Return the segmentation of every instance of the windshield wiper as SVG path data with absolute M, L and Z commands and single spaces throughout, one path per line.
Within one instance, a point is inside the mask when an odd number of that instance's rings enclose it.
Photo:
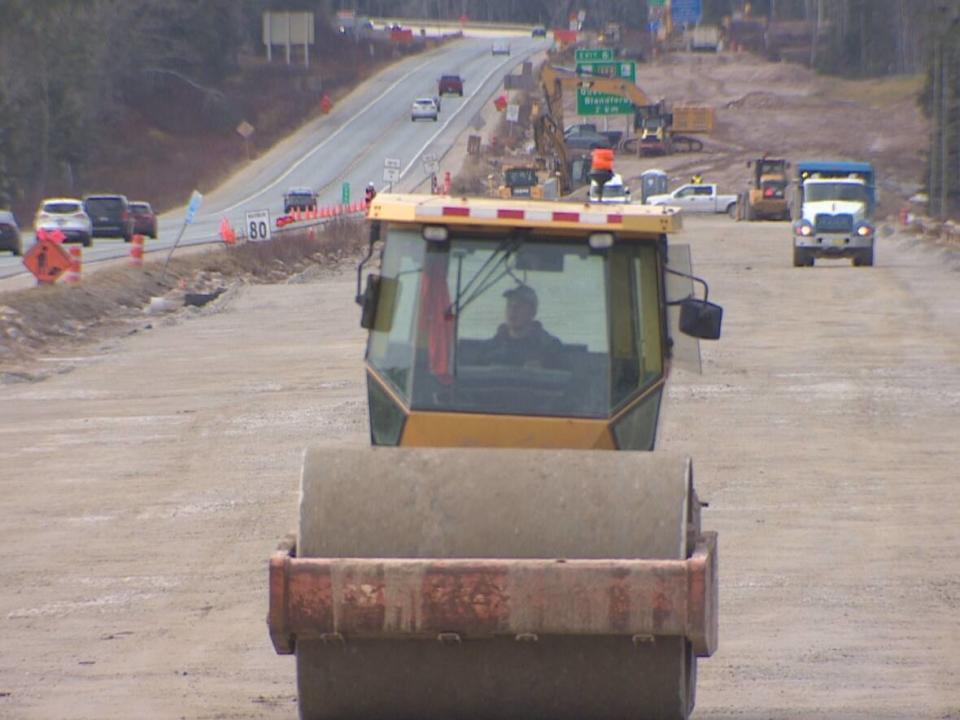
M 459 282 L 459 271 L 458 275 L 458 285 L 455 298 L 447 310 L 448 314 L 458 316 L 462 310 L 481 296 L 491 287 L 495 285 L 506 275 L 510 274 L 510 269 L 505 266 L 512 254 L 516 253 L 523 243 L 523 238 L 516 236 L 511 236 L 501 241 L 494 252 L 461 289 Z

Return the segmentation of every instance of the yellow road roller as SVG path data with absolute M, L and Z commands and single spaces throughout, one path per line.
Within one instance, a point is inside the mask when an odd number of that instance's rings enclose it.
M 370 245 L 357 274 L 357 298 L 369 337 L 365 358 L 371 448 L 312 448 L 304 454 L 298 532 L 283 542 L 270 560 L 268 629 L 277 653 L 296 655 L 300 715 L 306 719 L 687 718 L 693 709 L 697 658 L 711 655 L 717 647 L 717 534 L 700 530 L 701 510 L 688 457 L 653 451 L 664 383 L 671 363 L 699 362 L 699 339 L 718 339 L 723 309 L 707 300 L 707 285 L 691 274 L 688 247 L 668 244 L 668 235 L 682 226 L 674 208 L 381 193 L 369 209 Z

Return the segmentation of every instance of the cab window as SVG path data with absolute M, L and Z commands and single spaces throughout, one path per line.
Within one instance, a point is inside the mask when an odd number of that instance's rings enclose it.
M 413 409 L 445 411 L 600 418 L 608 417 L 663 375 L 663 358 L 658 255 L 653 242 L 622 242 L 607 250 L 593 250 L 583 241 L 535 235 L 484 235 L 473 232 L 454 233 L 446 243 L 426 243 L 416 231 L 391 227 L 383 260 L 381 293 L 375 326 L 368 347 L 368 360 Z

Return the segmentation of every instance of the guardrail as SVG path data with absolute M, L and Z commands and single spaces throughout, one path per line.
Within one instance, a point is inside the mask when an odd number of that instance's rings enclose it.
M 522 31 L 528 33 L 532 31 L 534 25 L 499 22 L 470 20 L 464 24 L 456 20 L 444 20 L 400 18 L 385 18 L 370 18 L 374 25 L 397 24 L 409 28 L 416 28 L 430 26 L 448 28 L 467 29 L 502 30 Z

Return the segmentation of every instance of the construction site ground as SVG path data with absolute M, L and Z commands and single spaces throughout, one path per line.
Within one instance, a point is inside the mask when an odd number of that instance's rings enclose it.
M 295 662 L 275 655 L 265 629 L 267 560 L 278 539 L 295 527 L 301 454 L 307 444 L 363 446 L 368 439 L 354 268 L 341 257 L 317 253 L 314 265 L 263 276 L 256 285 L 239 273 L 215 278 L 228 290 L 206 306 L 155 317 L 139 316 L 143 290 L 131 287 L 125 321 L 87 341 L 75 326 L 60 328 L 38 292 L 34 305 L 17 299 L 19 323 L 39 318 L 28 343 L 0 334 L 1 344 L 18 343 L 16 353 L 0 356 L 0 543 L 0 717 L 23 719 L 216 718 L 296 718 Z M 960 653 L 960 544 L 957 421 L 960 416 L 960 248 L 899 231 L 880 237 L 875 268 L 853 268 L 848 261 L 825 261 L 810 269 L 792 268 L 788 223 L 736 223 L 723 216 L 686 219 L 681 241 L 692 244 L 695 269 L 710 281 L 710 299 L 726 307 L 723 339 L 703 345 L 703 375 L 674 372 L 663 411 L 659 447 L 691 454 L 706 525 L 720 534 L 721 637 L 719 653 L 700 665 L 697 719 L 959 719 L 960 697 L 954 665 Z M 628 161 L 683 176 L 695 171 L 733 191 L 748 178 L 744 160 L 767 152 L 796 159 L 837 156 L 874 161 L 894 206 L 917 189 L 926 128 L 907 91 L 918 81 L 851 84 L 821 79 L 800 68 L 735 56 L 680 56 L 642 68 L 638 81 L 647 92 L 717 105 L 719 128 L 703 154 Z

